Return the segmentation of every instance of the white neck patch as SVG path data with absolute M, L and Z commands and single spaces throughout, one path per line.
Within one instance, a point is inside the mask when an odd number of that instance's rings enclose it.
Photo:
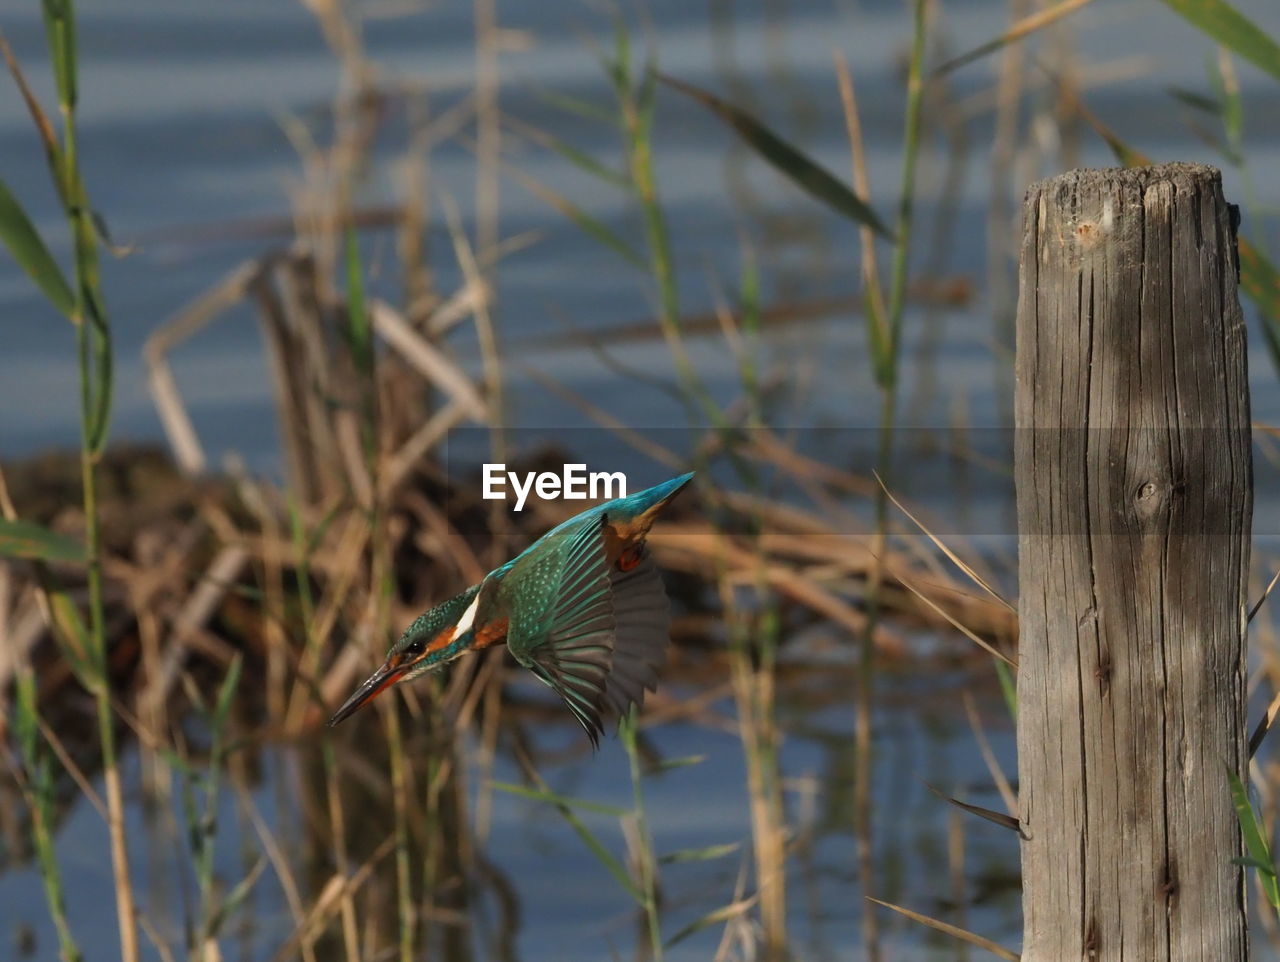
M 472 628 L 478 608 L 481 593 L 477 592 L 476 596 L 459 620 L 455 628 L 454 637 L 455 639 L 461 636 L 468 630 Z

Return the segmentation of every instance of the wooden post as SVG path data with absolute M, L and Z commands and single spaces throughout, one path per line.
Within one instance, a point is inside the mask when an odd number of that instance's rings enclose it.
M 1215 168 L 1175 164 L 1141 169 L 1076 171 L 1032 186 L 1026 198 L 1017 325 L 1015 470 L 1019 527 L 1020 609 L 1018 737 L 1024 916 L 1023 961 L 1241 962 L 1247 958 L 1246 916 L 1241 839 L 1226 772 L 1245 776 L 1245 610 L 1252 506 L 1252 472 L 1244 323 L 1236 294 L 1238 271 L 1232 215 Z

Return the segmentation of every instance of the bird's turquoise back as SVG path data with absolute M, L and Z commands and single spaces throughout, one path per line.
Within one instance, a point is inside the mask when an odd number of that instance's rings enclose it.
M 627 523 L 639 517 L 657 505 L 669 499 L 694 477 L 694 473 L 690 472 L 625 497 L 608 501 L 587 510 L 563 522 L 550 530 L 521 553 L 494 571 L 493 575 L 501 577 L 524 556 L 546 546 L 547 542 L 575 535 L 602 515 L 607 515 L 612 523 Z

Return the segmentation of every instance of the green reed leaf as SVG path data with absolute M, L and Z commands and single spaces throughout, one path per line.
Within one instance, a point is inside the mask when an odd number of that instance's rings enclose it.
M 17 263 L 35 282 L 55 308 L 70 319 L 75 319 L 75 301 L 65 277 L 24 210 L 5 184 L 0 180 L 0 237 Z
M 113 396 L 114 370 L 114 357 L 113 346 L 103 307 L 95 294 L 90 293 L 87 297 L 92 333 L 92 350 L 94 361 L 94 375 L 92 383 L 92 416 L 87 437 L 89 449 L 94 454 L 102 453 L 107 441 Z
M 1228 769 L 1227 773 L 1234 807 L 1240 824 L 1245 845 L 1249 858 L 1264 866 L 1270 866 L 1270 870 L 1260 869 L 1264 894 L 1270 904 L 1276 908 L 1280 908 L 1280 883 L 1277 879 L 1272 858 L 1263 828 L 1248 797 L 1247 790 L 1237 774 Z
M 1170 84 L 1166 89 L 1166 93 L 1185 106 L 1210 115 L 1218 118 L 1222 112 L 1222 105 L 1219 100 L 1190 89 Z
M 737 852 L 742 846 L 737 842 L 696 848 L 690 848 L 677 850 L 664 855 L 659 858 L 660 864 L 678 864 L 687 862 L 715 860 Z
M 57 562 L 82 562 L 87 560 L 87 550 L 83 543 L 52 531 L 35 523 L 0 519 L 0 557 L 5 557 Z
M 645 769 L 645 774 L 654 775 L 673 770 L 698 765 L 706 760 L 706 755 L 692 755 L 661 760 Z
M 1251 857 L 1244 856 L 1232 858 L 1230 863 L 1246 867 L 1253 867 L 1265 876 L 1276 876 L 1276 870 L 1274 866 Z
M 645 270 L 648 266 L 644 258 L 614 231 L 558 192 L 516 168 L 509 168 L 514 177 L 531 193 L 574 224 L 584 233 L 611 249 L 629 263 L 640 270 Z
M 711 911 L 684 927 L 666 941 L 664 947 L 669 948 L 674 946 L 700 931 L 713 925 L 727 922 L 740 916 L 750 909 L 756 900 L 754 896 L 750 898 L 739 900 Z
M 1280 272 L 1260 250 L 1241 236 L 1237 239 L 1240 269 L 1239 285 L 1247 297 L 1259 308 L 1262 331 L 1274 365 L 1280 372 Z
M 77 76 L 77 45 L 74 7 L 70 0 L 43 0 L 42 4 L 47 36 L 60 102 L 64 107 L 74 110 L 78 99 Z
M 491 787 L 509 794 L 535 801 L 573 808 L 594 813 L 616 817 L 622 817 L 629 814 L 629 810 L 618 807 L 579 798 L 564 796 L 512 783 L 492 782 Z
M 1243 237 L 1237 237 L 1240 273 L 1239 280 L 1240 287 L 1261 312 L 1263 334 L 1274 364 L 1280 371 L 1280 272 L 1260 250 Z M 1086 110 L 1084 117 L 1108 145 L 1119 162 L 1127 167 L 1147 166 L 1153 163 L 1152 158 L 1130 146 Z
M 797 148 L 788 143 L 751 114 L 698 87 L 662 73 L 656 73 L 657 79 L 703 105 L 733 130 L 764 159 L 803 190 L 832 210 L 859 224 L 870 228 L 885 238 L 891 238 L 891 233 L 871 208 L 848 187 L 828 171 Z
M 1227 47 L 1265 72 L 1280 80 L 1280 45 L 1259 27 L 1224 0 L 1164 0 L 1165 4 L 1217 42 Z
M 1022 39 L 1090 3 L 1093 0 L 1061 0 L 1061 2 L 1026 16 L 1016 22 L 1004 33 L 959 56 L 948 61 L 934 71 L 934 78 L 941 77 L 959 68 L 1000 50 L 1009 44 Z
M 244 878 L 237 883 L 224 898 L 220 899 L 218 904 L 206 923 L 206 936 L 212 938 L 217 936 L 228 920 L 232 918 L 247 900 L 268 862 L 266 855 L 259 857 Z
M 366 378 L 372 371 L 372 332 L 367 311 L 362 266 L 357 239 L 354 231 L 349 225 L 345 231 L 345 261 L 347 288 L 347 316 L 346 332 L 357 371 Z
M 1007 709 L 1011 718 L 1016 720 L 1017 714 L 1017 685 L 1012 669 L 1005 663 L 995 658 L 993 664 Z
M 541 146 L 554 151 L 570 163 L 591 176 L 620 189 L 630 191 L 632 186 L 629 178 L 596 159 L 588 153 L 543 129 L 509 116 L 504 120 L 517 134 Z
M 221 732 L 225 724 L 229 709 L 240 679 L 243 659 L 238 652 L 232 660 L 222 684 L 211 716 L 211 723 L 215 731 Z
M 578 817 L 570 806 L 575 805 L 585 810 L 598 811 L 623 817 L 631 814 L 626 811 L 576 799 L 568 798 L 544 791 L 508 783 L 492 782 L 492 787 L 511 794 L 553 804 L 567 823 L 571 827 L 601 864 L 628 894 L 639 904 L 643 904 L 644 895 L 631 877 L 623 863 L 608 851 L 595 835 Z
M 17 671 L 15 679 L 15 693 L 13 723 L 18 745 L 26 765 L 33 768 L 37 758 L 39 746 L 38 737 L 38 714 L 34 674 L 28 670 Z
M 616 113 L 605 107 L 584 99 L 571 96 L 544 89 L 536 89 L 532 92 L 536 98 L 548 106 L 582 119 L 616 127 L 621 126 Z

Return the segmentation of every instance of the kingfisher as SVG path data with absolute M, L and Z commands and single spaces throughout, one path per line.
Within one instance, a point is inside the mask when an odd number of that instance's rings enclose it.
M 409 625 L 378 668 L 337 711 L 327 724 L 336 726 L 387 689 L 437 669 L 464 654 L 505 642 L 514 659 L 557 693 L 596 746 L 603 731 L 602 716 L 608 708 L 622 715 L 656 687 L 669 635 L 668 603 L 661 576 L 645 543 L 656 517 L 693 477 L 691 472 L 637 493 L 600 504 L 556 526 L 514 558 L 487 574 L 479 583 L 428 610 Z

